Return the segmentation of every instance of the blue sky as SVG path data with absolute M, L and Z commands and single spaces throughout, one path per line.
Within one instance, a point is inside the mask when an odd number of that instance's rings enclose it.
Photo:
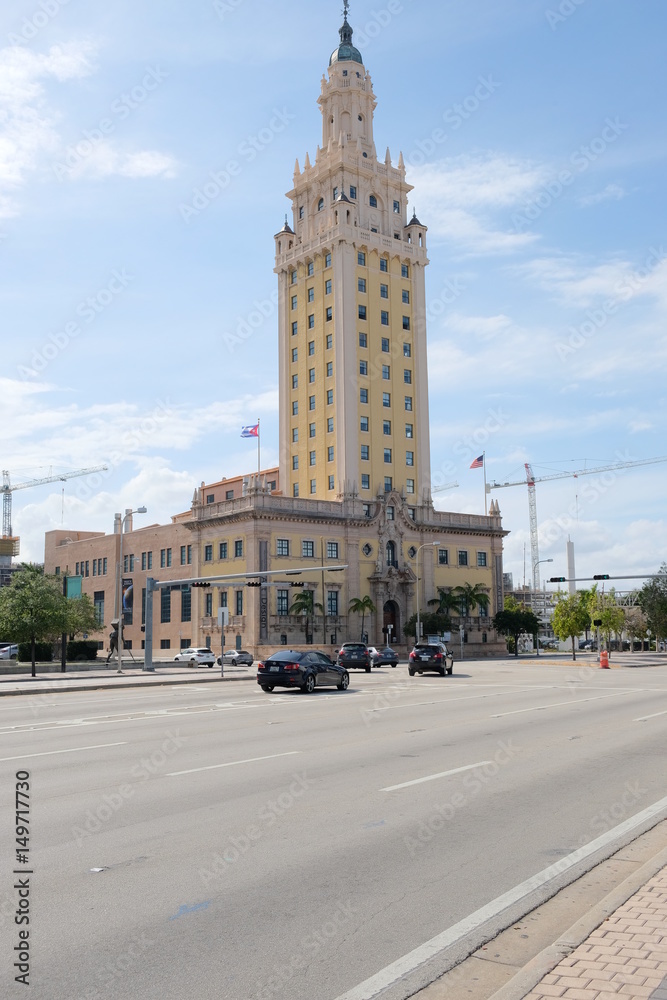
M 0 276 L 2 463 L 15 481 L 105 462 L 111 467 L 100 482 L 82 479 L 55 485 L 14 494 L 14 531 L 22 536 L 22 557 L 41 560 L 44 532 L 54 527 L 110 531 L 114 511 L 146 503 L 151 524 L 189 507 L 195 485 L 253 469 L 254 445 L 239 438 L 240 425 L 263 419 L 262 465 L 277 464 L 277 324 L 272 236 L 282 225 L 296 157 L 314 154 L 322 132 L 316 99 L 341 20 L 341 5 L 323 0 L 278 4 L 255 0 L 146 0 L 142 3 L 4 0 L 0 28 Z M 665 455 L 667 274 L 664 99 L 667 10 L 661 0 L 449 0 L 353 0 L 350 19 L 378 98 L 374 132 L 379 155 L 404 153 L 418 216 L 429 228 L 429 354 L 433 484 L 458 480 L 460 489 L 435 495 L 442 510 L 483 511 L 483 475 L 469 463 L 485 450 L 489 480 L 521 480 L 526 460 L 538 475 Z M 607 475 L 537 484 L 537 502 L 544 576 L 565 574 L 565 539 L 575 542 L 578 575 L 651 572 L 667 557 L 667 524 L 664 503 L 667 463 Z M 527 490 L 519 487 L 495 491 L 508 530 L 505 566 L 519 582 L 530 575 Z

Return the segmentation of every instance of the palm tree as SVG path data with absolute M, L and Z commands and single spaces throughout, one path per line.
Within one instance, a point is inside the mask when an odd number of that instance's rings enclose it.
M 314 602 L 314 595 L 313 591 L 307 590 L 302 590 L 296 596 L 289 610 L 290 614 L 301 615 L 305 616 L 304 625 L 304 630 L 307 641 L 310 633 L 309 626 L 310 618 L 314 616 L 315 610 L 324 610 L 321 604 Z
M 356 613 L 361 615 L 361 637 L 363 642 L 365 613 L 372 614 L 377 610 L 370 596 L 366 595 L 365 597 L 352 599 L 350 602 L 349 611 L 352 613 Z
M 438 597 L 428 601 L 429 606 L 438 605 L 437 612 L 449 616 L 450 611 L 455 611 L 459 616 L 461 612 L 461 597 L 451 590 L 447 591 L 442 587 L 438 587 Z
M 483 611 L 488 611 L 489 601 L 488 588 L 480 584 L 471 585 L 473 584 L 466 583 L 453 589 L 451 593 L 457 597 L 460 605 L 460 613 L 462 617 L 470 614 L 478 605 Z

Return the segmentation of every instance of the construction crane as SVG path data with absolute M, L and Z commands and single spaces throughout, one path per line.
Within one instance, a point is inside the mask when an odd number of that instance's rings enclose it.
M 3 470 L 2 474 L 3 478 L 2 488 L 3 504 L 2 544 L 0 544 L 0 557 L 11 558 L 19 554 L 20 539 L 13 536 L 12 527 L 12 495 L 15 491 L 59 481 L 64 481 L 94 473 L 104 471 L 109 468 L 105 465 L 83 469 L 31 480 L 12 485 L 9 471 Z
M 604 472 L 667 462 L 667 456 L 643 460 L 618 462 L 589 469 L 583 469 L 572 472 L 564 472 L 535 477 L 530 464 L 525 462 L 526 479 L 521 481 L 500 483 L 496 482 L 486 484 L 487 493 L 494 489 L 523 485 L 527 485 L 528 489 L 532 570 L 533 592 L 538 592 L 540 588 L 538 532 L 535 483 L 540 482 L 595 474 Z
M 451 489 L 459 488 L 458 482 L 451 482 L 453 483 L 446 484 L 442 486 L 437 487 L 430 492 L 434 493 L 438 493 L 447 491 Z

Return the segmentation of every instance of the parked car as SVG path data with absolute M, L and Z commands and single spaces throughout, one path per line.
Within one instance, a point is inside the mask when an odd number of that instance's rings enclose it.
M 363 668 L 367 673 L 371 673 L 371 654 L 370 649 L 364 642 L 345 642 L 341 647 L 338 653 L 337 660 L 338 665 L 348 667 Z
M 210 668 L 214 666 L 215 662 L 215 654 L 209 648 L 200 648 L 190 647 L 180 651 L 174 658 L 175 661 L 188 662 L 190 666 L 200 666 L 205 665 Z
M 370 647 L 372 655 L 372 666 L 377 667 L 388 665 L 395 668 L 399 660 L 398 655 L 391 647 L 387 646 L 380 649 L 374 647 Z
M 436 671 L 442 676 L 453 674 L 453 657 L 443 643 L 434 644 L 418 643 L 413 649 L 409 656 L 408 669 L 410 676 L 427 671 Z
M 347 669 L 333 662 L 326 653 L 316 650 L 303 652 L 281 649 L 262 662 L 258 664 L 257 681 L 263 691 L 269 693 L 276 687 L 298 688 L 305 693 L 312 693 L 316 687 L 335 686 L 342 691 L 348 690 L 349 676 Z
M 18 644 L 1 643 L 0 646 L 0 659 L 16 659 L 18 656 Z
M 218 656 L 217 661 L 218 665 L 222 665 L 223 659 L 225 665 L 235 666 L 238 664 L 252 666 L 254 659 L 252 655 L 248 651 L 242 650 L 230 649 L 225 651 L 224 656 Z

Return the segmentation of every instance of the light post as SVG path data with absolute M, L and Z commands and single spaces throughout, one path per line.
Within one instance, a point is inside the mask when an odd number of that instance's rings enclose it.
M 129 517 L 136 513 L 144 514 L 148 511 L 144 505 L 134 510 L 126 510 L 125 514 L 121 521 L 120 528 L 120 540 L 118 570 L 117 583 L 117 614 L 118 620 L 117 639 L 118 673 L 122 673 L 123 626 L 123 591 L 122 584 L 124 568 L 123 565 L 123 540 L 126 522 Z
M 419 546 L 417 550 L 416 557 L 417 594 L 417 634 L 416 641 L 419 642 L 421 637 L 420 633 L 421 629 L 420 622 L 420 587 L 419 564 L 419 554 L 422 549 L 429 546 L 438 546 L 442 544 L 440 540 L 432 542 L 426 542 Z
M 533 566 L 533 581 L 535 578 L 535 573 L 538 566 L 543 563 L 551 563 L 554 561 L 553 558 L 549 558 L 536 561 Z M 536 637 L 536 656 L 539 657 L 539 628 Z M 546 582 L 545 580 L 544 591 L 544 603 L 543 607 L 545 608 L 546 604 Z

